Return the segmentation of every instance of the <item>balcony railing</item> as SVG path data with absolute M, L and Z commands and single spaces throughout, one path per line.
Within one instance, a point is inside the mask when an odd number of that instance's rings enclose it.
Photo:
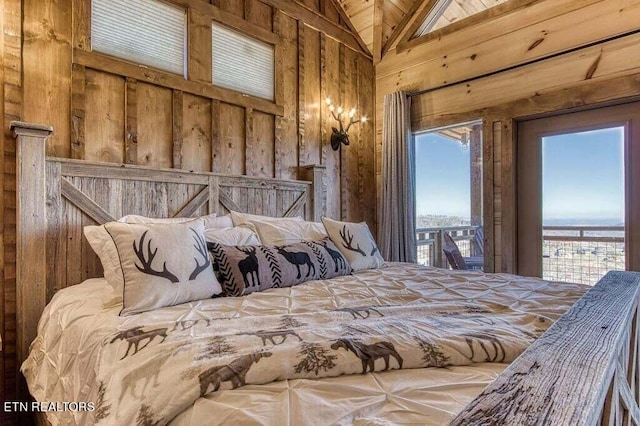
M 581 283 L 593 285 L 610 270 L 625 270 L 624 226 L 544 226 L 543 231 L 543 278 L 549 280 Z M 459 226 L 457 227 L 425 228 L 416 229 L 418 263 L 431 266 L 449 268 L 448 263 L 442 252 L 443 236 L 446 233 L 450 234 L 458 246 L 463 256 L 477 256 L 471 244 L 478 226 Z
M 416 229 L 417 256 L 417 260 L 419 264 L 444 268 L 450 268 L 442 250 L 444 234 L 449 234 L 457 244 L 463 257 L 476 256 L 481 254 L 475 253 L 471 241 L 474 237 L 477 226 L 457 226 L 453 227 L 429 228 L 420 228 Z
M 625 270 L 624 226 L 609 227 L 591 226 L 544 226 L 543 231 L 543 278 L 549 280 L 581 283 L 593 285 L 597 282 L 610 270 Z

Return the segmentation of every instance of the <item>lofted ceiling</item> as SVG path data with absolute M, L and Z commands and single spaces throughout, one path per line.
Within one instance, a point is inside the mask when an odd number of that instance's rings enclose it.
M 337 0 L 351 21 L 352 25 L 358 32 L 370 52 L 373 52 L 374 36 L 374 23 L 376 20 L 374 16 L 375 6 L 374 6 L 377 1 L 381 7 L 382 45 L 387 41 L 396 27 L 410 10 L 416 0 Z
M 395 42 L 398 34 L 405 26 L 412 27 L 413 34 L 409 34 L 408 38 L 415 38 L 444 27 L 448 25 L 506 2 L 508 0 L 336 0 L 348 17 L 353 27 L 357 31 L 371 53 L 376 59 L 376 50 L 379 50 L 378 59 L 382 50 L 388 48 L 388 41 Z M 376 46 L 376 37 L 380 37 L 379 46 Z M 416 21 L 412 25 L 408 25 L 412 20 Z

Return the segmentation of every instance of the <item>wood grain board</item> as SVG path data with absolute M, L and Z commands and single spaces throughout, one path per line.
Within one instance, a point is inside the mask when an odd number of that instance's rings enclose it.
M 640 294 L 640 273 L 611 271 L 540 337 L 452 421 L 450 425 L 520 424 L 587 425 L 596 423 L 609 424 L 626 424 L 626 417 L 632 420 L 627 424 L 635 424 L 639 421 L 637 396 L 640 391 L 638 379 L 639 370 L 638 343 L 638 302 Z
M 87 138 L 91 143 L 85 143 L 84 154 L 81 158 L 90 161 L 96 161 L 122 163 L 124 159 L 125 149 L 125 85 L 126 81 L 120 77 L 87 69 L 86 74 L 85 117 L 84 124 L 85 142 Z

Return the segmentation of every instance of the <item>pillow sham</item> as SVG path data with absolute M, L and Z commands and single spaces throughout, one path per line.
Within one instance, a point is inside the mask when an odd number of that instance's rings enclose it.
M 84 226 L 83 233 L 93 250 L 99 258 L 102 264 L 105 278 L 114 291 L 114 297 L 116 299 L 113 303 L 121 302 L 123 287 L 123 278 L 117 250 L 112 238 L 106 230 L 104 225 L 100 226 Z
M 214 275 L 204 236 L 204 224 L 202 219 L 183 223 L 161 224 L 131 224 L 112 222 L 103 225 L 115 244 L 124 281 L 122 316 L 130 315 L 164 307 L 212 297 L 221 293 L 222 289 Z
M 301 221 L 305 220 L 300 216 L 283 218 L 258 215 L 250 214 L 246 213 L 242 213 L 234 211 L 230 211 L 230 213 L 234 226 L 244 225 L 252 222 L 256 220 L 267 222 L 292 221 L 290 220 Z
M 213 228 L 205 230 L 204 235 L 207 242 L 212 242 L 230 246 L 251 245 L 260 245 L 260 240 L 257 234 L 250 228 L 243 226 L 237 226 L 235 227 L 220 229 Z
M 230 215 L 219 217 L 214 213 L 196 218 L 191 217 L 181 218 L 154 218 L 138 215 L 127 215 L 119 219 L 118 222 L 134 224 L 151 224 L 156 223 L 160 224 L 183 223 L 198 219 L 203 219 L 205 229 L 216 228 L 224 228 L 233 226 Z
M 83 230 L 85 237 L 94 251 L 100 259 L 104 270 L 104 275 L 109 284 L 114 288 L 114 295 L 117 300 L 122 294 L 123 279 L 120 268 L 116 248 L 111 237 L 103 226 L 85 226 Z M 124 216 L 117 221 L 121 223 L 142 224 L 165 223 L 163 224 L 180 223 L 185 223 L 196 220 L 203 220 L 205 229 L 218 229 L 233 228 L 233 223 L 229 214 L 217 217 L 215 213 L 197 218 L 153 218 L 137 215 L 128 215 Z
M 322 221 L 330 238 L 349 262 L 354 271 L 379 268 L 383 265 L 384 261 L 379 251 L 375 241 L 366 223 L 364 222 L 358 223 L 342 222 L 323 217 Z
M 285 245 L 305 241 L 318 241 L 327 238 L 327 233 L 322 223 L 310 222 L 287 218 L 276 221 L 272 221 L 252 220 L 250 223 L 255 229 L 263 245 Z
M 316 242 L 306 241 L 283 246 L 228 246 L 216 243 L 207 243 L 212 257 L 213 268 L 226 296 L 240 296 L 255 292 L 277 287 L 288 287 L 312 280 L 325 279 L 351 274 L 351 266 L 329 238 Z

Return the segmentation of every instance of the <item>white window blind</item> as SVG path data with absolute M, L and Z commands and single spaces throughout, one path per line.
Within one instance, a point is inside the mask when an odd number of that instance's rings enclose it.
M 92 19 L 91 24 L 92 50 L 110 55 L 141 64 L 175 73 L 185 76 L 186 50 L 186 11 L 182 9 L 159 0 L 92 0 Z
M 215 22 L 212 26 L 212 80 L 214 85 L 230 89 L 270 100 L 274 100 L 274 49 L 272 45 L 259 41 L 245 35 L 229 29 Z

